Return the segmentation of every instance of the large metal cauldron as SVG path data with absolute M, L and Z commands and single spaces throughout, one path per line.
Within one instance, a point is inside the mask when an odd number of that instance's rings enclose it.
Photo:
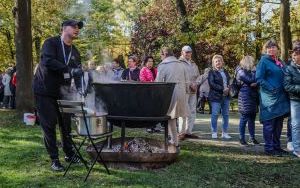
M 106 115 L 104 114 L 100 116 L 92 115 L 90 114 L 86 115 L 87 127 L 86 129 L 86 126 L 83 115 L 81 114 L 76 114 L 75 122 L 77 127 L 77 130 L 78 134 L 83 135 L 88 135 L 87 130 L 88 127 L 89 134 L 92 136 L 101 134 L 106 133 L 108 129 L 106 119 Z
M 94 83 L 95 94 L 96 100 L 99 99 L 105 103 L 108 113 L 108 115 L 113 116 L 140 117 L 161 117 L 166 116 L 168 110 L 170 105 L 171 100 L 175 85 L 175 83 L 163 83 L 159 82 L 147 83 L 138 83 L 122 82 L 120 83 Z

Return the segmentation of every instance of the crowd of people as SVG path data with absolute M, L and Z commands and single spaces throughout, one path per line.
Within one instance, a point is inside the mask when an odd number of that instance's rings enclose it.
M 16 89 L 16 67 L 14 66 L 15 67 L 10 67 L 6 69 L 4 73 L 1 73 L 0 71 L 0 107 L 4 109 L 8 108 L 9 109 L 15 109 L 16 105 L 15 103 Z
M 176 101 L 176 105 L 171 103 L 169 114 L 171 118 L 169 125 L 171 138 L 171 142 L 178 146 L 178 142 L 190 138 L 198 138 L 198 136 L 192 133 L 196 115 L 196 110 L 201 113 L 204 113 L 204 103 L 208 101 L 211 117 L 211 139 L 218 139 L 218 118 L 221 113 L 222 117 L 222 130 L 221 138 L 226 139 L 230 139 L 231 137 L 228 132 L 229 122 L 229 113 L 230 101 L 232 96 L 231 91 L 233 89 L 232 80 L 236 78 L 236 82 L 238 89 L 238 109 L 240 116 L 239 129 L 240 145 L 256 144 L 260 144 L 255 136 L 255 123 L 256 115 L 259 111 L 259 120 L 263 125 L 264 148 L 267 155 L 278 156 L 289 154 L 289 151 L 293 151 L 293 154 L 300 158 L 300 135 L 299 115 L 300 87 L 299 83 L 300 75 L 300 41 L 294 42 L 290 62 L 282 62 L 278 57 L 279 48 L 277 44 L 274 40 L 268 40 L 263 47 L 263 55 L 256 66 L 255 59 L 251 56 L 244 56 L 235 70 L 234 76 L 231 77 L 225 67 L 224 61 L 222 55 L 213 55 L 211 67 L 206 68 L 201 76 L 197 66 L 192 60 L 192 50 L 188 45 L 182 48 L 181 56 L 177 59 L 171 50 L 166 47 L 161 50 L 161 61 L 158 65 L 158 69 L 154 67 L 154 58 L 151 56 L 146 57 L 140 66 L 137 65 L 137 58 L 133 56 L 128 57 L 128 68 L 123 70 L 122 74 L 118 73 L 120 81 L 158 82 L 173 82 L 177 83 L 172 101 Z M 283 124 L 285 118 L 287 118 L 287 151 L 281 148 L 280 140 Z M 248 142 L 245 135 L 247 125 L 250 137 Z M 117 71 L 112 67 L 113 76 Z
M 240 145 L 259 144 L 255 136 L 255 123 L 256 115 L 259 111 L 259 119 L 263 126 L 263 132 L 265 152 L 268 155 L 280 156 L 292 151 L 295 155 L 300 156 L 299 145 L 300 141 L 299 132 L 300 127 L 299 122 L 299 118 L 295 115 L 300 113 L 299 106 L 299 70 L 300 42 L 294 42 L 291 60 L 285 63 L 278 58 L 279 47 L 274 40 L 270 40 L 263 46 L 263 55 L 256 66 L 255 59 L 251 56 L 244 56 L 236 68 L 232 77 L 225 68 L 225 63 L 221 55 L 213 55 L 211 67 L 206 68 L 201 76 L 197 66 L 192 60 L 192 49 L 188 46 L 183 46 L 180 58 L 176 58 L 171 49 L 165 48 L 161 50 L 161 62 L 155 68 L 153 56 L 146 56 L 140 65 L 136 56 L 130 56 L 128 59 L 128 69 L 121 68 L 117 60 L 113 62 L 112 66 L 106 66 L 105 71 L 111 72 L 110 77 L 118 81 L 153 82 L 157 81 L 164 82 L 173 82 L 177 83 L 175 91 L 177 106 L 173 107 L 173 112 L 169 112 L 171 119 L 170 126 L 172 141 L 178 147 L 178 142 L 190 138 L 198 138 L 198 136 L 192 133 L 196 116 L 196 110 L 200 113 L 204 113 L 204 104 L 208 101 L 211 118 L 211 138 L 216 139 L 219 137 L 218 132 L 218 118 L 221 113 L 222 117 L 222 125 L 220 137 L 224 139 L 232 139 L 228 132 L 229 124 L 229 109 L 232 96 L 231 92 L 232 88 L 232 80 L 236 78 L 236 82 L 238 89 L 238 110 L 240 115 L 239 130 Z M 282 149 L 280 141 L 284 118 L 287 118 L 287 136 L 288 138 L 287 151 Z M 249 140 L 247 141 L 245 134 L 247 125 L 249 133 Z M 151 132 L 156 131 L 155 128 Z M 172 110 L 172 103 L 170 109 Z

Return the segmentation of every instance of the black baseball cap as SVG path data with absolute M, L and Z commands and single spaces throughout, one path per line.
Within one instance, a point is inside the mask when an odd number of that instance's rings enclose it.
M 67 20 L 63 21 L 62 26 L 62 27 L 67 26 L 76 26 L 77 25 L 80 30 L 83 26 L 84 25 L 82 21 L 78 21 L 71 19 L 69 20 Z

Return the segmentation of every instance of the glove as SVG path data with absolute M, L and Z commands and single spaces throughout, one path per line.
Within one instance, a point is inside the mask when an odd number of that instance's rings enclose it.
M 72 68 L 70 73 L 73 78 L 77 78 L 83 76 L 83 70 L 80 68 Z

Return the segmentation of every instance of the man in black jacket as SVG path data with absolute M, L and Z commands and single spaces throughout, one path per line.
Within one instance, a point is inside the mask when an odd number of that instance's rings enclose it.
M 74 39 L 78 38 L 79 31 L 83 26 L 83 22 L 74 20 L 67 20 L 62 23 L 62 32 L 61 36 L 52 37 L 45 40 L 42 49 L 40 62 L 34 76 L 33 87 L 38 115 L 43 132 L 45 145 L 48 153 L 52 161 L 51 164 L 51 168 L 55 171 L 63 171 L 64 169 L 59 160 L 56 138 L 56 129 L 57 119 L 59 124 L 62 142 L 62 146 L 65 153 L 66 154 L 65 159 L 68 163 L 72 160 L 75 162 L 80 162 L 80 159 L 75 154 L 72 147 L 70 134 L 71 130 L 71 121 L 70 116 L 66 114 L 61 118 L 57 102 L 58 99 L 65 99 L 68 93 L 61 91 L 69 91 L 65 88 L 70 88 L 72 78 L 74 78 L 76 87 L 79 92 L 81 87 L 80 82 L 82 74 L 80 55 L 76 47 L 72 44 Z

